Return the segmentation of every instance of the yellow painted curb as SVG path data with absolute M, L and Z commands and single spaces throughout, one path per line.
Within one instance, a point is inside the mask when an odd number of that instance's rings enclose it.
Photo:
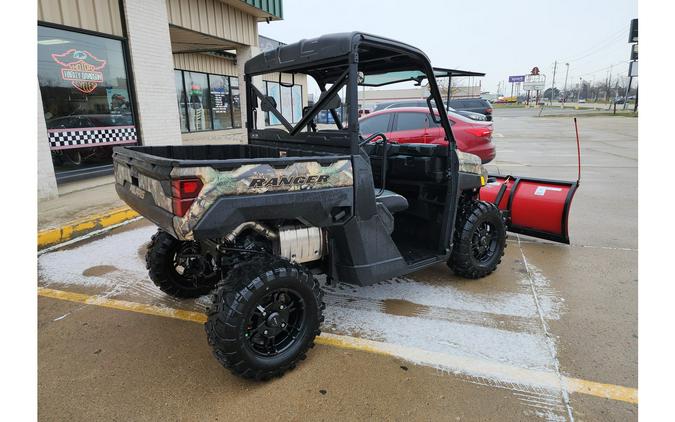
M 100 214 L 93 215 L 83 220 L 73 222 L 63 226 L 38 232 L 38 249 L 42 249 L 46 247 L 60 243 L 84 235 L 93 231 L 107 227 L 138 217 L 138 213 L 128 207 L 125 207 Z

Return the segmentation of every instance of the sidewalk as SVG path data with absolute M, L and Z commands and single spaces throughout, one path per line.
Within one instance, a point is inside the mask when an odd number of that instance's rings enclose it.
M 114 178 L 110 175 L 82 181 L 74 182 L 59 186 L 59 192 L 60 196 L 56 199 L 38 202 L 38 250 L 46 247 L 88 234 L 93 231 L 114 225 L 139 216 L 134 211 L 127 207 L 125 203 L 119 199 L 115 191 Z
M 87 218 L 92 215 L 104 213 L 111 210 L 125 207 L 125 203 L 119 199 L 115 191 L 114 177 L 110 175 L 82 181 L 71 182 L 59 187 L 59 198 L 38 202 L 38 231 L 61 227 L 69 223 Z

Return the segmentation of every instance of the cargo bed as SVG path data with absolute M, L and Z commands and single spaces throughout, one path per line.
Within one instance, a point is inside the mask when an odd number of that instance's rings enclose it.
M 307 219 L 325 223 L 330 217 L 328 210 L 343 207 L 351 212 L 353 201 L 351 156 L 274 146 L 243 144 L 237 145 L 140 146 L 115 148 L 113 155 L 117 194 L 132 208 L 165 230 L 182 239 L 219 236 L 264 208 L 279 207 L 275 212 L 281 218 L 292 209 L 294 214 L 311 214 Z M 247 202 L 255 199 L 259 205 L 247 213 Z M 260 194 L 265 194 L 265 206 L 261 207 Z M 304 201 L 305 210 L 301 212 L 296 209 Z

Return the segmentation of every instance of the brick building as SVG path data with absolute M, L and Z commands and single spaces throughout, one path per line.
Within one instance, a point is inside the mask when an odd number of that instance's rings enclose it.
M 274 48 L 279 42 L 258 36 L 258 23 L 283 19 L 282 0 L 78 0 L 64 1 L 38 0 L 38 195 L 41 200 L 58 196 L 58 185 L 83 178 L 111 174 L 111 146 L 132 144 L 157 145 L 196 143 L 229 143 L 244 142 L 245 108 L 243 92 L 243 66 L 246 60 L 258 54 L 262 48 Z M 307 104 L 307 79 L 276 74 L 253 80 L 280 97 L 287 110 L 282 110 L 290 121 L 295 121 L 298 109 Z

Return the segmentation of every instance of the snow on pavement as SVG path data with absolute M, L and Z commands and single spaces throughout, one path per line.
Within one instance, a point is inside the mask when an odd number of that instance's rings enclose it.
M 463 284 L 454 282 L 455 278 L 448 269 L 447 283 L 426 283 L 415 280 L 415 274 L 366 287 L 343 285 L 326 287 L 325 331 L 458 356 L 482 359 L 527 369 L 555 371 L 555 363 L 547 346 L 547 339 L 539 321 L 541 312 L 544 319 L 558 319 L 564 310 L 564 304 L 541 271 L 529 264 L 529 275 L 513 271 L 503 262 L 499 271 L 512 271 L 510 290 L 491 293 L 473 292 Z M 156 228 L 150 225 L 112 234 L 80 245 L 43 254 L 38 259 L 40 286 L 65 289 L 94 288 L 109 296 L 131 298 L 135 301 L 163 306 L 203 311 L 208 305 L 208 296 L 192 301 L 178 300 L 166 296 L 149 280 L 142 253 Z M 555 401 L 539 415 L 548 420 L 558 420 L 565 415 L 560 403 Z M 527 405 L 535 393 L 520 385 L 517 398 Z M 532 288 L 537 290 L 539 309 L 533 299 Z M 393 311 L 392 304 L 403 308 L 403 312 Z

